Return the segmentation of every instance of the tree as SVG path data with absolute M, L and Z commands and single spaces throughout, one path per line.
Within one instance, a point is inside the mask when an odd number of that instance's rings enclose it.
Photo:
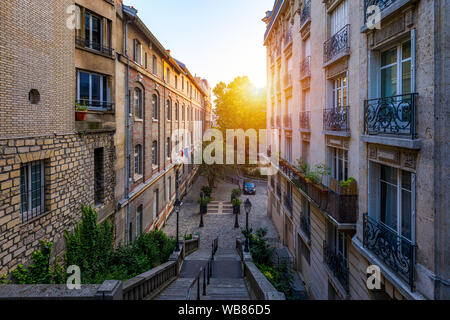
M 221 81 L 213 90 L 215 97 L 215 112 L 219 129 L 223 132 L 227 129 L 262 129 L 266 128 L 266 93 L 264 89 L 257 89 L 250 81 L 247 76 L 235 78 L 231 83 L 227 85 Z

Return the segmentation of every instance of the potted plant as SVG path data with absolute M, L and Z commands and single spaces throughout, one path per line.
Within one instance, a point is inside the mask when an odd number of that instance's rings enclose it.
M 83 104 L 81 104 L 77 102 L 76 103 L 75 115 L 76 121 L 85 121 L 87 116 L 87 106 L 86 101 L 83 101 Z
M 197 202 L 200 204 L 200 213 L 202 214 L 206 214 L 207 212 L 207 207 L 208 203 L 212 200 L 208 197 L 202 197 L 204 198 L 199 198 Z
M 242 200 L 238 198 L 234 198 L 232 201 L 233 211 L 234 214 L 240 214 L 240 207 L 242 203 Z

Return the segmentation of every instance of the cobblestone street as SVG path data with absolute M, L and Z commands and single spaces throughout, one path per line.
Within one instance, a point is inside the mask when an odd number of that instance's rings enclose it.
M 199 228 L 200 217 L 198 200 L 202 186 L 207 185 L 206 179 L 200 176 L 192 186 L 188 193 L 184 198 L 179 220 L 180 236 L 199 233 L 201 242 L 200 248 L 205 250 L 210 248 L 211 243 L 218 235 L 219 239 L 219 248 L 234 248 L 235 244 L 236 238 L 244 238 L 240 229 L 245 228 L 245 213 L 243 205 L 241 205 L 241 213 L 239 216 L 239 229 L 234 229 L 235 217 L 233 214 L 208 214 L 204 215 L 204 228 Z M 267 215 L 267 186 L 266 182 L 257 182 L 256 185 L 257 190 L 255 195 L 241 195 L 243 203 L 248 197 L 252 203 L 252 208 L 249 218 L 249 228 L 256 230 L 260 228 L 267 228 L 267 238 L 272 246 L 279 247 L 279 237 L 274 225 Z M 213 201 L 220 201 L 229 202 L 232 189 L 237 188 L 237 186 L 219 179 L 216 183 L 216 187 L 212 194 Z M 164 226 L 163 230 L 168 236 L 176 236 L 176 215 L 174 211 Z

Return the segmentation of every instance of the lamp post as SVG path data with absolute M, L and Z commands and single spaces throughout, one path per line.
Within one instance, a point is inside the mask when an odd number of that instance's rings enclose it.
M 244 251 L 247 252 L 249 252 L 249 234 L 248 221 L 248 217 L 252 207 L 252 205 L 249 199 L 246 200 L 244 206 L 246 214 L 246 239 Z
M 203 216 L 203 201 L 204 195 L 202 191 L 200 194 L 200 200 L 201 198 L 200 205 L 200 223 L 199 227 L 201 228 L 204 227 Z
M 176 246 L 175 251 L 180 251 L 179 242 L 179 213 L 181 208 L 182 202 L 177 199 L 174 205 L 176 213 Z

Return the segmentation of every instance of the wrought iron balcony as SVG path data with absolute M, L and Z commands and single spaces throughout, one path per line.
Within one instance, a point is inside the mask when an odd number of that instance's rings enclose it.
M 324 109 L 323 116 L 323 129 L 326 131 L 331 131 L 344 132 L 349 131 L 349 109 L 348 105 L 343 107 L 333 107 L 328 109 Z
M 402 136 L 407 136 L 411 138 L 416 138 L 416 109 L 415 102 L 417 93 L 413 93 L 411 94 L 401 95 L 389 97 L 367 100 L 365 101 L 364 114 L 365 134 L 373 135 L 382 134 Z
M 398 234 L 398 233 L 381 222 L 374 219 L 365 214 L 363 220 L 363 243 L 364 247 L 371 251 L 380 259 L 394 272 L 402 279 L 408 283 L 412 291 L 414 291 L 414 279 L 415 257 L 415 245 L 408 239 Z
M 81 100 L 83 99 L 79 100 L 76 100 L 76 105 L 81 106 L 86 106 L 88 110 L 93 111 L 112 111 L 113 109 L 114 104 L 110 102 L 106 101 L 102 101 L 92 100 L 91 101 L 87 100 Z
M 286 193 L 285 192 L 283 199 L 284 197 L 283 202 L 285 207 L 288 211 L 291 215 L 292 214 L 293 208 L 292 196 L 290 196 Z
M 292 129 L 292 121 L 291 116 L 290 114 L 286 114 L 285 116 L 284 114 L 284 119 L 283 124 L 284 122 L 284 128 L 287 129 Z
M 306 56 L 301 63 L 300 67 L 300 71 L 301 79 L 304 79 L 311 76 L 311 65 L 310 67 L 311 62 L 311 58 L 310 56 Z
M 333 274 L 348 293 L 349 289 L 349 271 L 347 259 L 339 253 L 335 253 L 337 252 L 331 248 L 325 240 L 323 243 L 323 260 L 324 262 L 332 272 Z
M 300 17 L 300 26 L 302 27 L 306 22 L 310 21 L 311 17 L 311 1 L 309 0 L 304 1 L 304 2 Z
M 326 63 L 349 51 L 350 47 L 350 25 L 347 25 L 344 27 L 330 38 L 324 43 L 324 63 Z
M 369 8 L 373 6 L 379 7 L 378 8 L 380 12 L 382 12 L 396 2 L 398 0 L 364 0 L 364 14 L 365 12 L 364 18 L 364 22 L 366 25 L 368 17 L 372 14 L 370 12 L 368 13 Z
M 310 224 L 310 220 L 309 216 L 305 216 L 304 214 L 301 214 L 300 219 L 300 227 L 303 232 L 307 236 L 310 238 L 311 231 Z
M 111 56 L 112 56 L 112 48 L 108 46 L 104 46 L 103 44 L 95 42 L 89 41 L 85 38 L 76 36 L 75 39 L 76 45 L 86 48 L 94 50 L 106 55 Z
M 356 224 L 357 215 L 357 211 L 358 195 L 349 195 L 339 194 L 335 192 L 330 189 L 328 192 L 328 201 L 327 205 L 326 212 L 331 216 L 339 223 L 352 224 Z
M 310 111 L 304 111 L 299 113 L 299 120 L 300 130 L 303 131 L 310 131 Z

